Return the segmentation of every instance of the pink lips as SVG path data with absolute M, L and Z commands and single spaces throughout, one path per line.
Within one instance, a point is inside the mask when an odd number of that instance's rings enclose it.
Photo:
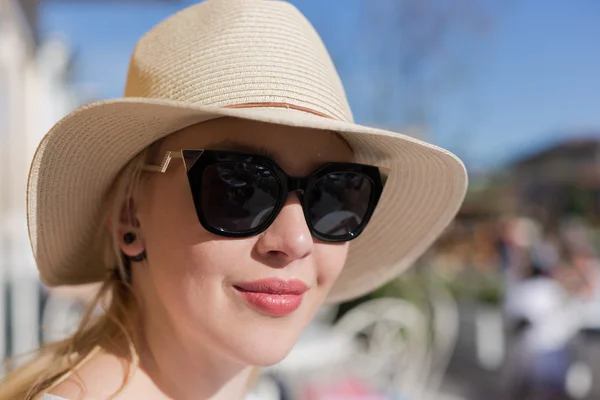
M 288 281 L 275 278 L 268 278 L 256 281 L 241 283 L 234 286 L 236 290 L 240 293 L 243 299 L 253 307 L 269 315 L 279 317 L 288 315 L 298 309 L 301 304 L 304 294 L 308 289 L 307 285 L 299 280 L 290 280 Z

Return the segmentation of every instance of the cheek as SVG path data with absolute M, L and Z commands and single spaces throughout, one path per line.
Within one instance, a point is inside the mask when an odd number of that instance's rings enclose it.
M 342 271 L 346 261 L 348 253 L 349 245 L 348 243 L 337 244 L 323 243 L 316 244 L 316 248 L 317 280 L 318 284 L 328 291 L 335 282 Z
M 163 243 L 171 245 L 180 243 L 184 245 L 192 240 L 202 232 L 199 226 L 187 181 L 184 172 L 176 171 L 177 173 L 157 178 L 149 182 L 144 191 L 144 197 L 138 210 L 143 236 L 151 247 Z
M 209 249 L 211 235 L 203 229 L 198 221 L 187 183 L 184 178 L 179 176 L 185 174 L 175 174 L 156 179 L 149 187 L 143 203 L 139 211 L 139 217 L 143 236 L 150 264 L 149 274 L 159 295 L 170 298 L 177 293 L 178 286 L 182 295 L 190 277 L 217 273 L 209 269 L 222 264 L 213 259 L 222 257 L 222 252 Z
M 219 238 L 204 230 L 198 220 L 185 176 L 173 176 L 169 179 L 158 180 L 148 188 L 146 200 L 140 211 L 140 221 L 150 264 L 149 277 L 159 296 L 168 308 L 198 301 L 217 296 L 222 287 L 223 279 L 244 269 L 243 264 L 247 264 L 254 240 L 228 240 Z

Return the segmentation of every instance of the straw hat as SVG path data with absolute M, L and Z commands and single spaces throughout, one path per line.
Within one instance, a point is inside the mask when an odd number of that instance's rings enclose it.
M 124 98 L 94 103 L 76 110 L 57 123 L 43 139 L 34 157 L 28 181 L 28 227 L 33 250 L 42 279 L 48 285 L 81 284 L 102 280 L 108 272 L 94 240 L 100 225 L 103 197 L 118 173 L 132 157 L 155 141 L 187 126 L 211 119 L 226 116 L 286 125 L 336 131 L 353 147 L 358 162 L 390 168 L 391 172 L 378 207 L 364 233 L 351 243 L 347 264 L 328 297 L 329 302 L 342 301 L 371 291 L 401 273 L 426 250 L 454 217 L 465 195 L 467 178 L 463 164 L 457 157 L 445 150 L 400 134 L 354 124 L 341 81 L 325 47 L 313 27 L 297 9 L 285 2 L 266 0 L 209 0 L 179 12 L 155 27 L 140 40 L 132 56 Z

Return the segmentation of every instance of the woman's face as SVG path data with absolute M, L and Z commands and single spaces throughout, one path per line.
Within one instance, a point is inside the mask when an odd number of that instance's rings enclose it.
M 166 174 L 152 173 L 143 188 L 141 198 L 137 200 L 137 216 L 140 225 L 138 245 L 143 245 L 148 255 L 148 267 L 136 267 L 134 274 L 134 287 L 141 295 L 147 332 L 167 329 L 174 339 L 196 346 L 212 349 L 242 364 L 264 366 L 278 362 L 287 354 L 326 297 L 344 265 L 348 249 L 348 243 L 335 244 L 318 241 L 310 235 L 297 194 L 290 194 L 284 207 L 270 227 L 260 235 L 241 239 L 224 238 L 205 231 L 198 221 L 182 160 L 173 160 Z M 229 150 L 254 153 L 267 151 L 290 176 L 307 176 L 325 162 L 352 162 L 352 153 L 347 143 L 334 133 L 225 118 L 219 118 L 190 127 L 168 137 L 161 147 L 160 157 L 168 150 L 191 149 Z M 272 290 L 272 285 L 289 283 L 292 288 L 305 284 L 307 289 L 301 296 L 289 295 L 292 302 L 301 299 L 299 307 L 269 308 L 270 297 L 244 291 L 241 287 L 250 287 L 253 291 Z

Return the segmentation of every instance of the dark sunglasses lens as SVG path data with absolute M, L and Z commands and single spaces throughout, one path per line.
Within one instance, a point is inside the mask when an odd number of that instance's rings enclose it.
M 364 174 L 357 172 L 334 172 L 321 177 L 310 189 L 306 196 L 306 202 L 308 219 L 315 231 L 324 236 L 335 238 L 351 237 L 361 229 L 364 218 L 368 214 L 373 186 L 372 181 Z
M 252 163 L 232 161 L 233 162 L 221 162 L 207 166 L 204 170 L 201 189 L 202 213 L 207 223 L 218 230 L 235 233 L 251 233 L 261 228 L 272 216 L 281 195 L 281 185 L 274 172 L 264 166 Z

